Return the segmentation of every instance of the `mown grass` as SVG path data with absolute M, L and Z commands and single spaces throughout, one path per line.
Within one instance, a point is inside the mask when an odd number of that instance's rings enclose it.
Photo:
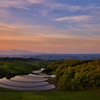
M 99 92 L 95 90 L 91 90 L 87 91 L 81 91 L 73 92 L 65 91 L 67 92 L 61 91 L 48 92 L 40 93 L 0 93 L 0 100 L 100 100 L 100 92 Z
M 9 89 L 0 87 L 0 92 L 4 92 L 11 91 L 9 92 L 14 91 L 18 91 L 20 90 Z

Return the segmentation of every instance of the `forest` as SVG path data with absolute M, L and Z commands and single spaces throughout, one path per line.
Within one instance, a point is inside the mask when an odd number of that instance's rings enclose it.
M 55 73 L 56 76 L 55 81 L 59 82 L 58 83 L 59 90 L 63 90 L 63 91 L 67 90 L 71 90 L 73 91 L 77 90 L 81 90 L 93 88 L 94 89 L 98 87 L 100 87 L 100 60 L 93 60 L 85 61 L 70 59 L 72 60 L 61 61 L 53 62 L 53 63 L 48 65 L 47 69 L 45 71 L 50 74 L 51 73 Z

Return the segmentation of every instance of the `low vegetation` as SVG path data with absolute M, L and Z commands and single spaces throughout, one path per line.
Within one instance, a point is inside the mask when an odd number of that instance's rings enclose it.
M 55 80 L 58 82 L 59 90 L 63 90 L 62 91 L 58 91 L 39 93 L 20 93 L 19 91 L 9 90 L 11 89 L 0 88 L 1 92 L 8 92 L 6 93 L 0 93 L 0 100 L 34 100 L 32 99 L 39 100 L 100 100 L 100 60 L 87 61 L 73 60 L 68 60 L 64 61 L 58 61 L 51 63 L 53 62 L 41 62 L 29 63 L 18 61 L 7 61 L 5 62 L 1 61 L 0 64 L 0 77 L 5 77 L 9 78 L 16 75 L 25 74 L 31 73 L 32 70 L 36 70 L 42 68 L 42 67 L 46 68 L 46 71 L 44 72 L 51 74 L 51 73 L 55 73 L 56 77 Z M 73 92 L 69 90 L 77 90 Z M 15 92 L 13 93 L 9 93 L 9 91 Z
M 50 74 L 55 74 L 56 76 L 55 81 L 59 82 L 58 83 L 59 90 L 64 90 L 62 91 L 70 90 L 75 91 L 73 90 L 77 90 L 92 89 L 90 88 L 94 89 L 98 87 L 100 87 L 100 60 L 98 60 L 84 61 L 71 59 L 71 60 L 62 61 L 58 61 L 54 62 L 53 61 L 43 62 L 33 62 L 35 63 L 31 62 L 32 63 L 17 61 L 7 61 L 5 62 L 1 61 L 0 64 L 0 75 L 1 79 L 3 77 L 10 78 L 16 75 L 22 75 L 31 73 L 33 70 L 37 70 L 41 68 L 45 68 L 47 69 L 43 72 Z
M 46 70 L 47 70 L 48 73 L 50 71 L 55 72 L 56 77 L 55 79 L 58 83 L 59 89 L 62 90 L 81 90 L 93 88 L 100 87 L 100 60 L 87 61 L 73 60 L 68 60 L 64 61 L 58 61 L 53 63 L 48 66 Z
M 66 91 L 67 92 L 63 91 L 65 92 L 61 91 L 48 92 L 40 93 L 0 93 L 0 100 L 100 100 L 100 92 L 99 92 L 95 90 L 91 90 L 87 91 L 78 91 L 74 92 Z
M 40 62 L 42 61 L 38 62 L 32 62 L 28 61 L 31 59 L 29 58 L 27 58 L 27 62 L 24 62 L 19 60 L 21 59 L 22 61 L 21 57 L 20 59 L 18 58 L 19 59 L 16 58 L 12 59 L 14 58 L 11 59 L 9 58 L 5 58 L 5 61 L 0 61 L 0 78 L 1 78 L 5 77 L 9 79 L 10 78 L 16 75 L 22 75 L 32 73 L 33 70 L 39 70 L 41 68 L 45 68 L 54 61 L 48 61 Z M 25 61 L 25 58 L 24 60 Z M 11 60 L 13 61 L 10 61 Z
M 38 67 L 41 68 L 47 68 L 47 66 L 53 62 L 55 61 L 46 61 L 40 62 L 42 61 L 38 62 L 34 62 L 33 64 Z
M 6 61 L 7 62 L 0 61 L 0 78 L 5 77 L 9 79 L 10 78 L 16 75 L 22 75 L 31 73 L 34 69 L 35 70 L 39 69 L 39 66 L 35 66 L 34 64 L 24 62 L 18 61 L 8 61 L 10 62 Z

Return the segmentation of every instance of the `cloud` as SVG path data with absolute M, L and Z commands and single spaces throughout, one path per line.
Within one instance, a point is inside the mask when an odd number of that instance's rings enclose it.
M 65 26 L 67 27 L 74 30 L 79 31 L 79 32 L 84 34 L 84 33 L 96 38 L 98 38 L 98 36 L 93 34 L 93 30 L 89 32 L 88 31 L 90 30 L 86 31 L 88 30 L 85 31 L 81 29 L 78 29 L 68 25 Z M 96 30 L 95 31 L 96 33 Z M 100 30 L 99 31 L 100 33 Z
M 72 23 L 76 22 L 80 22 L 85 23 L 86 21 L 86 23 L 90 21 L 92 18 L 92 17 L 88 15 L 85 15 L 81 16 L 75 16 L 67 17 L 63 17 L 55 19 L 53 20 L 56 21 L 66 21 Z M 82 29 L 73 27 L 69 25 L 64 24 L 65 26 L 76 31 L 81 31 L 79 32 L 83 33 L 83 30 Z M 93 34 L 93 32 L 84 31 L 84 33 L 96 38 L 99 37 L 97 35 Z
M 92 38 L 85 38 L 87 39 L 83 38 L 61 38 L 45 37 L 38 37 L 40 36 L 34 37 L 35 36 L 31 37 L 26 37 L 28 36 L 24 37 L 23 36 L 18 39 L 17 38 L 19 37 L 12 37 L 12 39 L 6 39 L 8 38 L 2 39 L 0 39 L 0 44 L 2 44 L 1 48 L 2 47 L 8 49 L 9 49 L 10 46 L 10 49 L 22 49 L 41 52 L 46 52 L 61 53 L 61 52 L 66 53 L 94 53 L 92 52 L 100 53 L 100 47 L 98 46 L 100 42 L 100 38 L 96 39 Z M 28 45 L 28 49 L 27 47 Z
M 42 3 L 46 0 L 0 0 L 0 7 L 6 8 L 13 7 L 23 9 L 30 10 L 29 6 L 32 4 L 37 4 Z
M 11 17 L 9 10 L 4 8 L 0 8 L 0 17 L 7 18 Z M 2 20 L 1 18 L 0 23 Z
M 75 30 L 69 29 L 65 30 L 53 29 L 49 27 L 45 26 L 36 26 L 14 25 L 6 25 L 0 24 L 0 42 L 1 46 L 0 47 L 7 50 L 12 49 L 22 49 L 41 52 L 46 52 L 65 53 L 80 53 L 89 51 L 88 52 L 88 53 L 92 52 L 92 54 L 95 50 L 95 52 L 99 52 L 100 51 L 100 47 L 98 46 L 100 42 L 100 37 L 97 38 L 75 37 L 73 35 L 71 36 L 72 33 L 75 34 L 78 32 L 79 33 L 81 33 L 83 32 L 84 35 L 84 30 L 79 30 L 75 33 Z M 67 35 L 68 32 L 71 35 Z M 92 29 L 91 31 L 93 31 Z M 28 45 L 28 49 L 27 47 Z
M 89 21 L 91 18 L 91 16 L 87 15 L 82 15 L 80 16 L 75 16 L 63 17 L 55 19 L 53 20 L 58 21 L 63 21 L 76 22 L 80 22 Z
M 68 11 L 73 12 L 81 9 L 81 6 L 77 5 L 62 4 L 56 3 L 55 4 L 51 4 L 50 6 L 53 10 L 57 9 L 55 10 L 63 10 L 66 11 L 64 10 Z
M 97 6 L 95 3 L 94 5 L 92 4 L 86 5 L 88 6 L 84 5 L 73 5 L 69 4 L 59 3 L 50 2 L 48 3 L 44 3 L 43 6 L 48 8 L 50 10 L 59 10 L 73 12 L 80 11 L 84 11 L 91 10 L 96 9 L 94 10 L 100 9 L 100 6 Z
M 28 0 L 28 2 L 33 3 L 42 3 L 46 1 L 44 0 Z
M 100 24 L 94 23 L 96 24 L 80 24 L 76 27 L 79 27 L 87 29 L 99 29 L 100 28 Z
M 58 3 L 48 2 L 50 3 L 46 2 L 45 2 L 41 5 L 39 5 L 43 8 L 42 9 L 38 9 L 35 11 L 41 14 L 41 15 L 45 17 L 46 16 L 51 17 L 47 14 L 55 14 L 52 12 L 56 11 L 60 14 L 57 15 L 62 14 L 60 13 L 66 11 L 69 12 L 73 12 L 77 10 L 79 10 L 80 6 L 75 5 L 71 5 Z
M 80 29 L 74 28 L 70 26 L 66 25 L 66 26 L 70 28 L 68 29 L 63 29 L 53 28 L 49 26 L 31 25 L 33 26 L 29 25 L 31 26 L 27 25 L 10 25 L 0 24 L 0 36 L 1 36 L 0 38 L 3 39 L 10 37 L 8 38 L 12 40 L 15 39 L 25 39 L 27 37 L 28 40 L 32 40 L 35 36 L 35 40 L 38 37 L 42 37 L 49 38 L 47 37 L 54 38 L 74 38 L 78 37 L 81 38 L 85 37 L 84 38 L 92 36 L 90 37 L 94 38 L 97 38 L 97 40 L 100 36 L 99 34 L 100 30 L 100 29 L 95 28 L 93 29 Z
M 0 36 L 5 38 L 5 36 L 11 36 L 11 38 L 14 39 L 16 38 L 12 38 L 12 36 L 17 36 L 15 37 L 19 36 L 20 39 L 20 36 L 27 36 L 25 37 L 31 36 L 29 37 L 33 36 L 48 37 L 53 37 L 60 38 L 58 37 L 63 38 L 70 38 L 81 37 L 79 38 L 83 37 L 85 38 L 88 37 L 92 37 L 96 38 L 100 37 L 99 33 L 100 31 L 99 27 L 97 30 L 97 28 L 95 29 L 96 28 L 90 29 L 79 29 L 72 27 L 68 25 L 64 25 L 70 29 L 64 29 L 54 28 L 49 26 L 33 25 L 25 25 L 21 24 L 23 25 L 17 24 L 19 25 L 14 25 L 0 24 Z
M 23 3 L 19 0 L 0 0 L 0 7 L 14 7 L 15 5 L 15 7 L 19 5 L 20 6 L 24 4 L 24 1 Z
M 70 35 L 64 34 L 67 32 L 65 30 L 61 30 L 57 28 L 58 29 L 54 28 L 53 28 L 49 26 L 44 26 L 36 25 L 38 26 L 34 25 L 10 25 L 0 24 L 0 34 L 1 38 L 3 38 L 4 40 L 5 36 L 8 37 L 8 36 L 12 38 L 10 39 L 16 39 L 11 36 L 13 36 L 17 37 L 17 35 L 20 39 L 20 36 L 27 36 L 25 37 L 31 36 L 29 37 L 34 36 L 49 37 L 63 37 L 61 38 L 66 37 L 72 37 Z
M 43 4 L 43 6 L 49 8 L 51 10 L 62 10 L 63 8 L 63 11 L 66 6 L 66 4 L 54 3 L 46 3 L 48 4 Z

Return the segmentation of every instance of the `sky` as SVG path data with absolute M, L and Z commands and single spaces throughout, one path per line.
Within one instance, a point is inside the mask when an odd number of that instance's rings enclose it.
M 11 49 L 26 50 L 36 52 L 52 53 L 81 54 L 87 54 L 100 53 L 100 0 L 0 0 L 0 50 L 13 50 Z

